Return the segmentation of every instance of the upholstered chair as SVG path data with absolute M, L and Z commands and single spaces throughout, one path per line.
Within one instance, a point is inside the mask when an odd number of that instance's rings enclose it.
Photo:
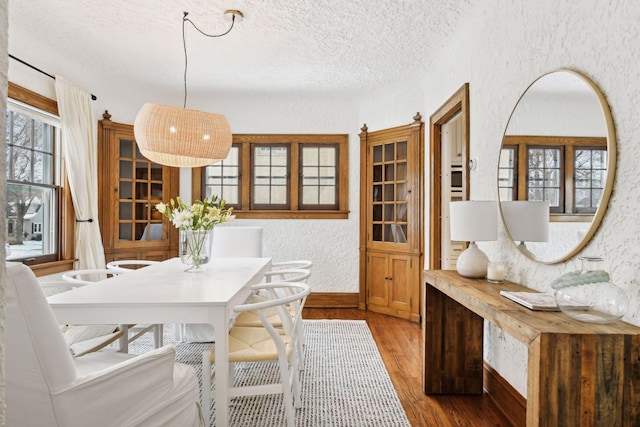
M 168 346 L 137 356 L 116 352 L 95 352 L 80 358 L 73 358 L 53 313 L 34 274 L 27 266 L 17 263 L 8 263 L 6 271 L 5 344 L 5 378 L 6 424 L 10 426 L 44 426 L 83 427 L 89 425 L 112 426 L 203 426 L 198 401 L 198 383 L 193 367 L 175 363 L 175 347 Z

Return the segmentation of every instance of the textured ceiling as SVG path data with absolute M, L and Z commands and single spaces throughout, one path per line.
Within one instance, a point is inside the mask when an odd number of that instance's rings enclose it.
M 207 39 L 187 24 L 188 72 L 188 89 L 203 89 L 262 92 L 299 90 L 318 91 L 357 91 L 372 88 L 409 75 L 428 59 L 431 51 L 456 29 L 469 2 L 465 0 L 254 0 L 203 1 L 137 0 L 16 0 L 9 2 L 9 53 L 54 74 L 73 75 L 68 70 L 83 70 L 95 76 L 105 76 L 158 89 L 175 86 L 183 82 L 184 60 L 181 31 L 183 10 L 203 30 L 210 33 L 222 33 L 229 24 L 222 18 L 225 9 L 240 9 L 246 17 L 227 36 Z

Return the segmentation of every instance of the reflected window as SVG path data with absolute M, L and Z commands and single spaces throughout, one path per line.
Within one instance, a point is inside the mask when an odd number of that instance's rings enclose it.
M 509 134 L 505 138 L 499 161 L 498 178 L 499 197 L 501 201 L 519 200 L 546 201 L 550 203 L 550 213 L 556 215 L 578 215 L 595 213 L 604 190 L 607 174 L 607 157 L 606 138 L 593 137 L 518 136 Z M 524 169 L 519 173 L 519 164 Z

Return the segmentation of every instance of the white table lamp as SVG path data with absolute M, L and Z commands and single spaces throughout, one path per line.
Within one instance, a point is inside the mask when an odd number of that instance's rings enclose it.
M 469 247 L 459 255 L 456 265 L 457 272 L 463 277 L 476 278 L 486 277 L 488 261 L 488 256 L 477 247 L 475 241 L 492 241 L 497 240 L 497 201 L 460 201 L 450 203 L 450 238 L 454 241 L 470 241 Z
M 535 259 L 535 255 L 526 246 L 525 242 L 548 242 L 549 216 L 549 202 L 543 201 L 506 201 L 501 203 L 502 215 L 507 231 L 514 242 L 520 242 L 517 246 L 522 253 Z

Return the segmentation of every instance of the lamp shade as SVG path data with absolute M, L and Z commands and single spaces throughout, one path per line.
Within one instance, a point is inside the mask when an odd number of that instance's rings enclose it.
M 450 203 L 450 238 L 454 241 L 490 241 L 497 240 L 497 203 L 494 201 L 458 201 Z
M 548 241 L 549 218 L 549 203 L 545 201 L 506 201 L 501 203 L 502 215 L 506 228 L 513 241 L 532 242 L 544 242 Z
M 134 134 L 141 153 L 151 161 L 168 166 L 181 167 L 200 167 L 215 163 L 226 158 L 232 144 L 232 134 L 228 123 L 224 115 L 210 113 L 183 108 L 151 103 L 146 103 L 139 111 L 134 123 Z

